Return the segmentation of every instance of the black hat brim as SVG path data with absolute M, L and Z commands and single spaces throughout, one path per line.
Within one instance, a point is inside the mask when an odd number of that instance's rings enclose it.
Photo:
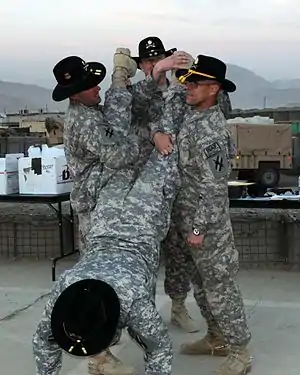
M 138 69 L 141 69 L 139 65 L 140 65 L 142 59 L 147 59 L 155 57 L 155 56 L 148 57 L 150 56 L 146 55 L 145 56 L 133 57 L 132 58 L 137 64 Z M 173 48 L 166 51 L 161 51 L 161 53 L 159 52 L 160 53 L 156 56 L 163 55 L 164 53 L 165 57 L 167 57 L 171 56 L 175 51 L 176 53 L 177 49 L 178 48 Z
M 114 289 L 109 285 L 103 281 L 91 279 L 86 279 L 77 282 L 71 285 L 63 291 L 56 301 L 51 314 L 51 324 L 52 336 L 54 340 L 63 350 L 72 355 L 79 357 L 85 357 L 99 354 L 110 346 L 116 334 L 120 313 L 120 304 L 119 299 Z M 77 344 L 70 337 L 65 328 L 68 323 L 66 316 L 67 306 L 74 305 L 74 297 L 76 301 L 76 309 L 80 315 L 80 319 L 87 321 L 82 310 L 82 301 L 76 299 L 77 295 L 87 288 L 97 300 L 101 299 L 101 308 L 105 309 L 106 322 L 101 321 L 100 306 L 99 308 L 99 318 L 93 326 L 89 328 L 88 336 L 83 338 L 83 343 L 84 350 L 83 352 L 81 344 Z M 69 348 L 74 347 L 71 352 Z
M 100 63 L 96 62 L 87 62 L 87 73 L 82 78 L 82 79 L 74 84 L 68 86 L 64 86 L 59 84 L 57 84 L 52 93 L 52 99 L 57 102 L 63 101 L 71 96 L 83 91 L 90 89 L 96 86 L 103 81 L 106 75 L 106 69 L 104 65 Z M 93 71 L 100 71 L 100 74 L 96 74 L 88 70 L 90 69 Z
M 225 78 L 226 79 L 213 79 L 203 76 L 196 74 L 192 74 L 186 78 L 186 81 L 189 82 L 206 81 L 211 80 L 219 82 L 221 85 L 223 90 L 227 92 L 231 93 L 236 91 L 236 85 L 231 81 Z M 176 79 L 177 78 L 178 79 L 182 76 L 187 74 L 190 71 L 187 69 L 180 69 L 175 72 Z

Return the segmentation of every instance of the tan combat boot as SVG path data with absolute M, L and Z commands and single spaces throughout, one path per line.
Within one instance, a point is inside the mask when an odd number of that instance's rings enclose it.
M 244 375 L 251 371 L 251 365 L 252 359 L 249 354 L 247 347 L 243 346 L 239 347 L 235 346 L 235 347 L 232 346 L 228 355 L 224 362 L 216 372 L 215 371 L 216 375 Z
M 189 315 L 184 303 L 184 300 L 179 299 L 177 300 L 173 299 L 172 301 L 171 318 L 171 323 L 181 328 L 185 331 L 189 333 L 198 332 L 199 330 L 192 318 Z
M 88 365 L 88 373 L 94 375 L 135 375 L 135 371 L 133 367 L 122 363 L 119 359 L 115 357 L 109 349 L 90 359 Z
M 180 353 L 188 355 L 204 355 L 223 356 L 227 356 L 229 353 L 229 347 L 225 340 L 217 328 L 209 328 L 205 337 L 195 342 L 185 343 L 181 345 Z

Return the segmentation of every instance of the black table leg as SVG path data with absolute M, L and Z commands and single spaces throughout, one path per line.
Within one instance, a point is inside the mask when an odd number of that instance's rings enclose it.
M 71 242 L 72 240 L 71 244 L 71 248 L 74 254 L 75 253 L 77 252 L 75 246 L 75 230 L 74 219 L 73 210 L 71 204 L 70 205 L 70 215 L 71 229 L 72 235 Z
M 56 281 L 56 265 L 58 261 L 69 256 L 73 255 L 79 251 L 75 249 L 74 228 L 74 224 L 73 211 L 71 205 L 70 206 L 70 215 L 71 219 L 69 220 L 63 215 L 62 210 L 62 205 L 60 201 L 58 204 L 58 210 L 56 209 L 51 205 L 52 209 L 56 211 L 58 219 L 59 230 L 60 250 L 60 256 L 57 257 L 53 259 L 52 264 L 52 281 Z M 64 249 L 64 244 L 63 227 L 64 219 L 70 221 L 71 225 L 72 236 L 71 237 L 71 252 L 65 254 Z
M 64 257 L 64 252 L 63 233 L 63 224 L 62 205 L 60 201 L 58 204 L 57 216 L 58 218 L 59 233 L 60 251 L 60 256 L 53 259 L 52 266 L 52 281 L 55 281 L 56 277 L 56 262 Z

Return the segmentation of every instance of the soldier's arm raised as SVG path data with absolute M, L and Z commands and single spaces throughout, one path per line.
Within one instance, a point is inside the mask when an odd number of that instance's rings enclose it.
M 163 59 L 158 62 L 153 69 L 150 75 L 143 80 L 131 86 L 132 92 L 136 100 L 137 100 L 141 103 L 144 99 L 147 102 L 152 99 L 152 97 L 158 89 L 158 84 L 163 74 L 173 69 L 179 69 L 186 66 L 186 65 L 190 64 L 192 57 L 186 53 L 181 51 L 176 51 L 174 54 Z
M 160 139 L 165 140 L 167 139 L 159 134 L 155 138 L 155 134 L 162 133 L 177 135 L 182 122 L 187 106 L 185 100 L 186 90 L 185 86 L 181 84 L 176 80 L 174 79 L 167 91 L 164 100 L 165 104 L 164 105 L 162 117 L 156 121 L 150 122 L 151 133 L 151 137 L 159 151 L 162 151 L 162 145 Z M 176 70 L 190 65 L 193 59 L 192 56 L 185 52 L 177 51 L 172 55 L 158 62 L 153 69 L 152 75 L 157 78 L 163 73 L 170 70 L 176 71 Z
M 131 115 L 132 96 L 130 92 L 124 87 L 110 87 L 105 94 L 105 100 L 103 108 L 103 112 L 104 122 L 116 131 L 124 135 L 128 135 L 130 129 L 131 121 L 132 113 Z
M 99 117 L 94 118 L 88 114 L 81 120 L 83 124 L 77 124 L 76 128 L 80 128 L 80 137 L 79 142 L 83 149 L 99 157 L 101 163 L 105 164 L 108 168 L 115 169 L 124 168 L 132 164 L 138 159 L 140 151 L 139 141 L 138 137 L 132 134 L 128 135 L 131 122 L 131 110 L 132 96 L 125 87 L 112 87 L 107 93 L 103 111 L 103 122 L 99 124 Z
M 154 77 L 153 78 L 151 74 L 144 79 L 138 82 L 133 84 L 130 86 L 130 90 L 134 98 L 135 103 L 140 106 L 141 105 L 147 105 L 154 95 L 158 90 L 158 86 L 157 82 Z
M 138 160 L 140 152 L 139 138 L 133 134 L 125 136 L 121 133 L 116 131 L 110 126 L 97 123 L 87 119 L 85 122 L 84 126 L 81 127 L 79 143 L 84 150 L 93 154 L 99 157 L 101 163 L 112 169 L 117 169 L 124 168 L 133 164 Z
M 166 155 L 172 152 L 173 146 L 173 142 L 172 137 L 177 135 L 183 121 L 184 115 L 187 109 L 187 106 L 185 100 L 185 87 L 174 82 L 172 82 L 166 93 L 165 98 L 164 105 L 161 117 L 156 121 L 151 122 L 149 125 L 151 130 L 151 140 L 155 145 L 156 149 L 162 154 Z
M 185 114 L 187 107 L 185 100 L 186 90 L 185 86 L 181 85 L 176 82 L 172 82 L 167 90 L 165 95 L 164 102 L 163 113 L 160 119 L 156 122 L 152 122 L 150 125 L 152 133 L 152 138 L 157 132 L 161 132 L 176 135 L 178 132 L 182 123 L 184 114 Z

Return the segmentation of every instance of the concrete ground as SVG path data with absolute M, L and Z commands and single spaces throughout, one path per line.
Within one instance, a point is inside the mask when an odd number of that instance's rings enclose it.
M 240 272 L 239 279 L 246 306 L 253 338 L 251 347 L 254 358 L 254 363 L 251 375 L 299 375 L 300 367 L 299 361 L 300 339 L 300 273 L 291 273 L 283 271 L 267 271 L 249 270 Z M 31 339 L 46 300 L 44 296 L 48 293 L 51 286 L 51 262 L 16 261 L 6 261 L 1 258 L 0 265 L 0 352 L 1 374 L 16 375 L 35 375 L 35 369 L 31 347 Z M 190 357 L 178 355 L 180 343 L 188 339 L 196 339 L 205 332 L 205 324 L 201 318 L 192 296 L 189 296 L 187 306 L 192 316 L 198 321 L 201 331 L 190 335 L 182 333 L 178 328 L 170 326 L 170 331 L 174 341 L 175 355 L 173 375 L 210 375 L 222 360 L 211 357 Z M 143 365 L 142 354 L 139 348 L 124 334 L 121 343 L 114 348 L 113 352 L 126 362 L 135 365 L 139 374 L 143 374 Z M 61 375 L 87 375 L 86 362 L 65 356 Z M 170 302 L 163 289 L 163 271 L 157 285 L 157 305 L 165 320 L 169 322 Z M 69 261 L 59 263 L 59 272 L 73 264 Z

